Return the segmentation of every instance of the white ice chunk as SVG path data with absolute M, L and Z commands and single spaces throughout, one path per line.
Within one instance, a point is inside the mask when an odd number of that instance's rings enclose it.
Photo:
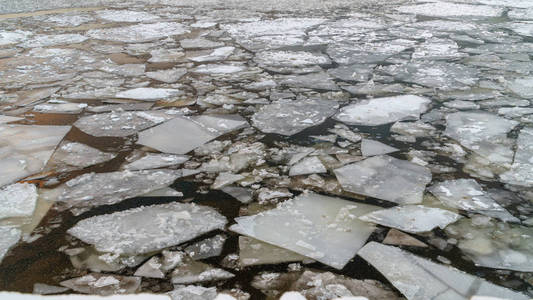
M 438 208 L 428 207 L 421 205 L 408 205 L 404 206 L 397 206 L 392 208 L 375 211 L 358 218 L 361 220 L 378 224 L 383 226 L 395 228 L 404 231 L 412 233 L 428 232 L 437 227 L 443 229 L 449 224 L 458 220 L 461 216 L 450 211 Z
M 60 285 L 64 286 L 81 293 L 94 294 L 105 296 L 116 294 L 131 294 L 136 292 L 140 289 L 141 277 L 136 277 L 112 275 L 97 273 L 90 273 L 90 274 L 80 277 L 67 280 L 60 282 Z
M 33 214 L 36 206 L 38 194 L 35 185 L 26 183 L 17 183 L 5 187 L 0 190 L 0 220 L 6 218 L 31 217 Z
M 507 137 L 507 133 L 516 126 L 518 122 L 509 120 L 490 113 L 479 111 L 474 111 L 470 112 L 457 112 L 446 116 L 446 129 L 444 134 L 456 140 L 463 146 L 494 163 L 501 164 L 511 164 L 513 157 L 513 152 L 511 148 L 511 142 Z
M 183 95 L 183 91 L 176 89 L 154 88 L 136 88 L 133 89 L 117 93 L 115 97 L 117 98 L 132 99 L 146 101 L 154 101 L 171 99 L 178 96 Z
M 149 153 L 141 158 L 125 165 L 123 169 L 134 170 L 140 170 L 160 168 L 168 167 L 178 165 L 183 163 L 189 160 L 189 157 L 184 155 L 160 154 Z
M 292 101 L 283 99 L 268 105 L 262 106 L 257 113 L 252 116 L 253 125 L 262 131 L 268 133 L 275 133 L 289 136 L 298 133 L 306 128 L 318 125 L 325 121 L 329 117 L 335 113 L 338 106 L 337 102 L 325 100 L 315 100 L 313 99 Z
M 236 218 L 237 223 L 229 228 L 234 232 L 249 236 L 267 243 L 289 250 L 316 260 L 337 269 L 342 269 L 366 241 L 374 229 L 373 226 L 358 220 L 357 217 L 380 208 L 372 205 L 355 203 L 338 198 L 329 197 L 311 193 L 305 193 L 295 198 L 281 203 L 276 208 L 256 215 Z
M 431 101 L 429 99 L 413 95 L 405 95 L 401 96 L 380 98 L 369 100 L 364 100 L 360 102 L 343 107 L 337 115 L 335 115 L 335 119 L 348 124 L 353 125 L 375 126 L 405 120 L 415 120 L 419 119 L 421 113 L 426 112 Z
M 481 5 L 474 5 L 455 3 L 437 1 L 433 3 L 427 3 L 416 5 L 400 6 L 397 10 L 404 13 L 416 14 L 437 17 L 454 17 L 465 16 L 488 17 L 499 17 L 503 12 L 503 8 Z
M 189 203 L 174 203 L 140 207 L 114 213 L 84 219 L 68 230 L 68 233 L 89 244 L 93 244 L 98 251 L 134 255 L 156 251 L 185 242 L 210 231 L 217 229 L 223 229 L 227 222 L 226 218 L 212 208 Z
M 18 125 L 0 125 L 0 187 L 41 171 L 48 161 L 56 147 L 71 128 L 70 126 L 40 126 Z
M 20 229 L 13 227 L 4 226 L 0 226 L 0 262 L 1 262 L 7 253 L 20 239 L 22 234 Z
M 152 21 L 160 18 L 153 14 L 146 12 L 142 11 L 122 10 L 101 10 L 96 12 L 96 15 L 100 18 L 108 21 L 117 22 L 136 22 L 134 23 L 141 22 Z
M 529 127 L 525 127 L 520 132 L 517 142 L 517 148 L 511 170 L 500 175 L 500 180 L 503 182 L 515 185 L 530 187 L 533 185 L 533 128 Z
M 422 198 L 426 185 L 430 182 L 432 177 L 429 169 L 425 167 L 406 161 L 383 155 L 385 156 L 376 156 L 339 168 L 334 171 L 337 178 L 344 190 L 363 195 L 402 204 L 414 204 L 422 202 Z
M 103 136 L 122 137 L 132 135 L 140 131 L 158 124 L 175 117 L 175 115 L 168 114 L 163 111 L 138 111 L 134 112 L 113 112 L 81 117 L 73 125 L 84 132 L 93 136 L 99 137 Z
M 303 159 L 297 163 L 292 166 L 289 171 L 289 176 L 294 176 L 311 174 L 320 173 L 324 173 L 328 172 L 326 168 L 317 156 L 313 156 L 309 157 Z
M 362 155 L 367 157 L 370 156 L 382 155 L 394 152 L 399 151 L 399 149 L 389 146 L 380 142 L 368 139 L 362 139 L 361 144 L 361 149 Z
M 156 80 L 167 83 L 174 83 L 176 82 L 188 72 L 185 68 L 173 68 L 175 69 L 160 70 L 156 71 L 148 72 L 145 73 L 146 76 L 155 80 Z
M 0 298 L 6 300 L 172 300 L 169 296 L 165 295 L 157 294 L 147 294 L 147 293 L 131 295 L 113 295 L 109 296 L 87 295 L 71 294 L 48 296 L 44 296 L 32 294 L 25 294 L 14 292 L 0 292 Z
M 167 122 L 139 133 L 139 138 L 137 143 L 156 149 L 162 152 L 177 154 L 185 154 L 223 134 L 248 126 L 246 120 L 239 116 L 235 115 L 203 115 L 195 117 L 177 117 Z
M 387 246 L 374 242 L 370 242 L 357 253 L 374 267 L 388 279 L 408 300 L 449 299 L 458 299 L 468 300 L 473 295 L 493 296 L 500 297 L 504 299 L 523 300 L 530 299 L 527 296 L 503 287 L 498 286 L 449 266 L 438 264 L 392 246 Z
M 108 161 L 116 157 L 116 154 L 112 153 L 104 152 L 97 149 L 84 144 L 79 143 L 75 142 L 67 142 L 61 144 L 56 151 L 53 156 L 52 161 L 64 163 L 71 166 L 79 167 L 83 168 Z

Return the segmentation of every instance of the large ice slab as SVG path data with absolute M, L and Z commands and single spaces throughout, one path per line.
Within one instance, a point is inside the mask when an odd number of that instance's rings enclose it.
M 116 153 L 110 153 L 101 151 L 97 149 L 81 143 L 73 142 L 63 142 L 58 148 L 54 154 L 51 161 L 58 163 L 62 163 L 71 166 L 83 168 L 108 161 L 116 157 Z
M 1 125 L 0 130 L 0 187 L 41 171 L 44 167 L 51 156 L 54 150 L 70 129 L 70 126 L 42 126 L 20 125 Z
M 500 180 L 503 182 L 515 185 L 529 187 L 533 186 L 533 162 L 531 158 L 533 155 L 533 128 L 529 127 L 524 127 L 520 132 L 517 141 L 517 148 L 512 165 L 510 170 L 500 175 Z
M 422 202 L 423 193 L 427 184 L 431 181 L 432 175 L 428 168 L 406 161 L 384 155 L 372 157 L 334 170 L 336 176 L 343 189 L 350 192 L 402 204 L 414 204 Z
M 33 214 L 36 206 L 38 194 L 35 185 L 26 183 L 17 183 L 5 187 L 0 190 L 0 220 L 6 218 L 24 218 L 31 217 Z
M 114 112 L 85 116 L 77 120 L 73 125 L 88 134 L 98 137 L 106 136 L 121 137 L 132 135 L 140 131 L 158 124 L 175 117 L 175 115 L 168 114 L 163 111 L 138 111 L 134 112 Z
M 264 51 L 256 53 L 254 60 L 260 67 L 270 71 L 281 73 L 308 73 L 322 70 L 319 66 L 332 64 L 331 63 L 330 59 L 325 55 L 302 51 L 296 51 L 292 52 L 288 51 Z
M 239 236 L 239 261 L 242 266 L 260 265 L 267 264 L 277 264 L 287 262 L 303 261 L 309 258 L 306 257 L 291 251 L 260 241 L 256 239 L 245 236 Z
M 519 122 L 506 119 L 490 113 L 479 111 L 471 111 L 469 112 L 457 112 L 446 116 L 446 129 L 444 134 L 459 142 L 461 145 L 494 163 L 501 164 L 511 164 L 514 154 L 511 148 L 511 141 L 507 137 L 507 133 L 513 129 Z
M 427 189 L 444 204 L 449 207 L 482 214 L 499 218 L 505 221 L 511 221 L 518 222 L 519 220 L 512 215 L 486 193 L 478 183 L 473 179 L 456 179 L 436 183 Z
M 428 232 L 437 227 L 443 229 L 449 224 L 458 220 L 461 216 L 453 212 L 438 208 L 428 207 L 421 205 L 407 205 L 405 206 L 398 206 L 388 209 L 378 210 L 362 216 L 358 219 L 368 222 L 370 222 L 412 233 Z
M 438 1 L 433 3 L 427 3 L 415 5 L 402 6 L 396 9 L 404 13 L 416 14 L 437 17 L 457 17 L 464 16 L 487 17 L 498 17 L 503 13 L 503 9 L 498 7 L 482 5 L 475 5 L 456 3 L 444 2 Z
M 237 115 L 203 115 L 194 117 L 177 117 L 167 122 L 139 133 L 139 138 L 137 143 L 156 149 L 163 152 L 177 154 L 185 154 L 206 143 L 222 135 L 241 128 L 248 126 L 247 120 Z
M 318 125 L 325 121 L 329 117 L 335 113 L 338 106 L 337 102 L 331 101 L 314 99 L 300 100 L 293 101 L 283 99 L 276 102 L 261 107 L 258 112 L 252 116 L 253 125 L 263 132 L 270 133 L 275 133 L 289 136 L 298 133 L 306 128 Z
M 146 101 L 154 101 L 170 99 L 174 97 L 182 95 L 184 92 L 178 89 L 156 88 L 136 88 L 128 90 L 117 93 L 115 97 L 117 98 L 132 99 Z
M 292 166 L 289 171 L 289 176 L 294 176 L 311 174 L 320 173 L 324 173 L 328 172 L 326 168 L 317 156 L 312 156 L 303 159 L 297 163 Z
M 19 229 L 15 227 L 4 226 L 0 226 L 0 237 L 2 237 L 0 240 L 0 262 L 2 261 L 4 257 L 7 253 L 20 239 L 22 234 L 20 229 Z
M 70 180 L 63 184 L 53 190 L 53 194 L 58 196 L 54 200 L 61 202 L 67 207 L 90 207 L 102 205 L 109 205 L 117 203 L 125 199 L 142 195 L 152 191 L 166 187 L 173 183 L 176 179 L 182 176 L 182 170 L 161 170 L 131 171 L 127 170 L 107 173 L 87 173 Z
M 131 170 L 141 170 L 161 168 L 173 166 L 181 164 L 189 160 L 189 157 L 184 155 L 160 154 L 153 153 L 149 153 L 141 158 L 124 165 L 124 169 Z
M 373 226 L 358 220 L 357 217 L 380 208 L 375 206 L 356 203 L 337 198 L 329 197 L 311 193 L 305 193 L 297 197 L 279 204 L 276 208 L 256 215 L 236 218 L 237 223 L 229 228 L 234 232 L 249 236 L 267 243 L 281 247 L 316 260 L 337 269 L 342 269 L 365 242 L 374 229 Z
M 399 149 L 389 146 L 380 142 L 368 139 L 362 139 L 361 144 L 361 151 L 362 155 L 367 157 L 370 156 L 382 155 L 394 152 L 399 151 Z
M 179 23 L 171 22 L 162 22 L 160 23 L 141 24 L 122 27 L 96 29 L 92 29 L 87 32 L 88 36 L 94 39 L 130 43 L 139 43 L 152 41 L 171 36 L 183 34 L 189 32 L 186 26 Z
M 533 254 L 531 250 L 533 246 L 533 229 L 529 227 L 501 222 L 477 215 L 470 219 L 464 219 L 447 227 L 445 231 L 451 238 L 455 238 L 458 242 L 457 246 L 478 266 L 500 269 L 506 269 L 524 272 L 533 272 Z
M 152 21 L 160 18 L 159 16 L 146 12 L 142 11 L 124 10 L 102 10 L 95 12 L 98 17 L 107 21 L 118 22 L 141 22 Z
M 413 95 L 405 95 L 401 96 L 380 98 L 369 100 L 364 100 L 354 104 L 351 104 L 342 108 L 339 113 L 335 115 L 335 119 L 347 124 L 356 125 L 375 126 L 405 120 L 415 120 L 419 119 L 421 113 L 426 112 L 431 101 L 429 99 Z
M 212 208 L 189 203 L 171 203 L 159 205 L 144 206 L 110 214 L 97 216 L 82 220 L 68 230 L 68 233 L 89 244 L 93 244 L 98 251 L 134 255 L 156 251 L 188 241 L 200 235 L 216 229 L 223 229 L 227 222 L 226 218 Z
M 483 296 L 499 297 L 504 299 L 523 300 L 530 299 L 527 296 L 503 287 L 498 286 L 449 266 L 438 264 L 392 246 L 387 246 L 374 242 L 370 242 L 358 252 L 358 255 L 367 261 L 388 279 L 408 300 L 449 299 L 462 299 L 467 300 L 474 295 Z

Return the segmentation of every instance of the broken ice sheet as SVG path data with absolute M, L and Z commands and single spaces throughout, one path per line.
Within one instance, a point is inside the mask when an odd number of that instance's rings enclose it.
M 304 193 L 297 197 L 279 204 L 276 208 L 256 215 L 236 218 L 237 224 L 231 226 L 230 229 L 240 234 L 246 235 L 262 241 L 297 253 L 316 260 L 337 269 L 342 269 L 366 241 L 374 229 L 373 226 L 358 220 L 357 217 L 380 208 L 372 205 L 355 203 L 338 198 L 329 197 L 311 193 Z
M 263 132 L 268 133 L 275 133 L 288 136 L 293 135 L 309 127 L 319 125 L 336 112 L 338 105 L 335 101 L 314 99 L 300 100 L 290 100 L 282 99 L 270 104 L 262 106 L 252 117 L 253 125 Z
M 262 68 L 273 72 L 290 74 L 291 73 L 306 73 L 319 71 L 322 69 L 318 66 L 331 64 L 330 59 L 325 55 L 302 51 L 296 51 L 292 52 L 288 51 L 263 51 L 255 54 L 254 61 Z
M 193 117 L 176 117 L 169 121 L 139 133 L 138 144 L 144 145 L 166 153 L 181 154 L 185 154 L 206 143 L 222 135 L 242 128 L 248 126 L 247 120 L 237 115 L 202 115 Z
M 308 258 L 296 253 L 246 236 L 239 236 L 239 261 L 242 266 L 260 265 L 269 264 L 277 264 L 281 263 L 308 260 Z
M 441 17 L 459 17 L 463 16 L 482 17 L 498 17 L 503 13 L 503 9 L 498 7 L 482 5 L 474 5 L 458 3 L 454 3 L 437 1 L 433 3 L 426 3 L 415 5 L 401 6 L 395 10 L 405 13 L 424 15 L 424 16 Z
M 533 87 L 532 89 L 533 81 L 533 77 L 525 77 L 521 78 L 518 78 L 508 83 L 508 88 L 514 93 L 523 98 L 529 99 L 533 98 Z
M 81 112 L 88 105 L 85 103 L 44 103 L 42 104 L 35 105 L 33 109 L 38 112 L 43 113 L 48 113 L 69 114 L 77 114 Z
M 90 274 L 80 277 L 67 280 L 60 282 L 60 285 L 67 287 L 77 292 L 88 294 L 94 294 L 106 296 L 117 294 L 131 294 L 135 293 L 139 290 L 141 282 L 141 278 L 137 277 L 124 276 L 95 273 L 90 273 Z
M 362 43 L 358 42 L 354 43 L 340 42 L 333 43 L 328 46 L 327 51 L 328 55 L 337 63 L 341 65 L 348 65 L 357 63 L 366 64 L 381 62 L 385 61 L 386 59 L 407 49 L 415 45 L 414 41 L 402 39 L 395 40 L 390 40 L 383 42 L 370 42 Z
M 19 44 L 20 47 L 29 48 L 36 48 L 52 46 L 63 45 L 75 44 L 84 42 L 88 39 L 87 37 L 79 34 L 56 34 L 54 35 L 37 35 Z
M 78 208 L 100 206 L 98 205 L 109 205 L 117 203 L 125 199 L 142 195 L 152 191 L 166 187 L 173 183 L 176 179 L 182 176 L 182 170 L 161 170 L 131 171 L 127 170 L 107 173 L 88 173 L 81 175 L 62 184 L 56 188 L 48 191 L 49 197 L 53 200 L 63 203 L 67 208 L 74 207 Z
M 500 175 L 500 180 L 503 182 L 515 185 L 530 187 L 533 185 L 533 162 L 531 158 L 533 154 L 533 128 L 529 127 L 524 127 L 520 132 L 517 141 L 517 148 L 512 165 L 510 170 Z
M 308 157 L 304 158 L 300 161 L 293 165 L 291 167 L 289 171 L 289 176 L 295 176 L 311 174 L 320 173 L 324 173 L 328 172 L 326 168 L 317 156 Z
M 339 113 L 335 115 L 335 119 L 347 124 L 354 125 L 375 126 L 405 120 L 418 120 L 421 114 L 428 110 L 431 100 L 426 98 L 413 95 L 405 95 L 401 96 L 380 98 L 369 100 L 364 100 L 341 108 Z
M 350 192 L 393 202 L 400 204 L 414 204 L 422 202 L 423 193 L 427 184 L 431 181 L 432 175 L 428 168 L 406 161 L 385 155 L 381 156 L 375 156 L 334 170 L 336 177 L 344 190 Z
M 529 227 L 501 222 L 484 216 L 477 215 L 469 219 L 464 219 L 447 227 L 445 231 L 450 237 L 458 240 L 457 246 L 478 266 L 500 269 L 506 269 L 524 272 L 533 272 L 533 229 Z
M 168 69 L 149 72 L 146 72 L 145 75 L 150 78 L 159 81 L 167 83 L 174 83 L 176 82 L 187 73 L 187 69 L 183 68 L 175 68 L 173 69 Z
M 94 245 L 98 251 L 130 255 L 141 254 L 159 250 L 185 242 L 210 231 L 217 229 L 223 229 L 227 222 L 226 218 L 212 208 L 191 203 L 186 204 L 180 203 L 170 203 L 150 206 L 143 206 L 110 214 L 96 216 L 84 219 L 68 230 L 68 233 L 85 242 Z
M 160 18 L 153 14 L 146 12 L 142 11 L 124 10 L 101 10 L 96 12 L 96 15 L 100 18 L 108 21 L 117 22 L 135 22 L 133 23 L 141 22 L 152 21 Z
M 399 149 L 389 146 L 380 142 L 368 139 L 362 139 L 361 144 L 361 151 L 362 155 L 366 157 L 371 156 L 382 155 L 394 152 L 399 151 Z
M 428 207 L 421 205 L 408 205 L 404 206 L 397 206 L 392 208 L 374 211 L 359 217 L 360 220 L 375 223 L 383 226 L 395 228 L 400 230 L 412 233 L 418 233 L 430 231 L 437 227 L 443 229 L 449 224 L 458 220 L 461 216 L 453 212 L 438 208 Z
M 527 296 L 509 289 L 492 284 L 480 278 L 463 272 L 450 266 L 438 264 L 395 247 L 383 245 L 375 242 L 370 242 L 358 252 L 358 255 L 367 261 L 390 281 L 408 300 L 449 299 L 461 299 L 468 300 L 473 295 L 498 297 L 504 299 L 522 300 L 530 299 Z
M 486 193 L 478 183 L 473 179 L 456 179 L 436 183 L 427 189 L 440 200 L 445 206 L 453 208 L 460 209 L 470 212 L 474 212 L 502 219 L 504 221 L 519 222 L 519 219 L 513 216 Z
M 184 155 L 161 154 L 153 153 L 148 153 L 141 158 L 124 165 L 124 169 L 131 170 L 143 170 L 150 169 L 163 168 L 178 165 L 183 163 L 189 160 L 189 157 Z
M 213 237 L 205 239 L 188 246 L 184 249 L 187 254 L 194 260 L 199 260 L 219 256 L 222 252 L 224 244 L 227 238 L 225 235 L 220 234 Z
M 216 287 L 208 287 L 208 288 L 200 286 L 190 285 L 184 286 L 186 285 L 176 285 L 173 290 L 167 293 L 171 298 L 173 300 L 213 300 L 217 298 L 217 291 Z
M 223 269 L 214 267 L 202 262 L 196 261 L 185 255 L 181 261 L 180 260 L 171 275 L 171 282 L 174 284 L 187 284 L 205 282 L 211 282 L 223 280 L 233 278 L 235 275 Z
M 179 23 L 167 22 L 162 22 L 160 23 L 140 24 L 123 27 L 96 29 L 92 29 L 87 32 L 88 36 L 94 39 L 130 43 L 140 43 L 152 41 L 171 36 L 184 34 L 190 31 L 183 25 Z
M 280 85 L 295 88 L 306 88 L 319 90 L 330 91 L 335 91 L 339 90 L 339 88 L 328 74 L 324 72 L 316 72 L 318 73 L 313 73 L 301 75 L 286 75 L 277 77 L 278 82 Z
M 171 99 L 184 94 L 183 90 L 176 89 L 154 88 L 133 88 L 135 89 L 128 90 L 121 92 L 117 93 L 115 97 L 125 99 L 131 99 L 145 101 L 151 101 L 166 100 Z
M 63 163 L 70 166 L 76 167 L 83 168 L 108 161 L 116 157 L 116 154 L 114 153 L 103 152 L 95 148 L 91 147 L 87 145 L 76 142 L 63 142 L 54 153 L 51 159 L 51 164 Z
M 470 112 L 459 112 L 446 115 L 446 129 L 444 134 L 459 142 L 465 148 L 469 149 L 493 163 L 500 164 L 511 164 L 514 154 L 512 150 L 512 141 L 507 137 L 507 133 L 513 129 L 519 122 L 509 120 L 487 112 L 479 111 L 472 111 Z
M 2 205 L 0 208 L 0 220 L 4 219 L 23 218 L 30 218 L 34 213 L 36 206 L 38 194 L 35 185 L 26 183 L 16 183 L 0 189 L 0 202 Z
M 175 117 L 175 115 L 168 114 L 163 111 L 139 111 L 135 112 L 112 112 L 81 117 L 73 125 L 85 133 L 98 137 L 106 136 L 117 137 L 124 137 L 135 134 L 139 131 L 153 126 Z
M 41 171 L 43 169 L 56 147 L 71 128 L 70 126 L 41 126 L 19 125 L 0 125 L 0 187 Z

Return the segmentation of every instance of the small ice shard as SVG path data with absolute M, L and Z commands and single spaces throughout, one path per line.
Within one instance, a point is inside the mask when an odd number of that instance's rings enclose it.
M 132 99 L 146 101 L 151 101 L 166 100 L 171 99 L 175 97 L 183 95 L 183 91 L 177 89 L 155 88 L 136 88 L 117 93 L 115 97 L 117 98 Z
M 9 123 L 9 122 L 13 122 L 21 120 L 25 120 L 23 119 L 25 118 L 17 117 L 2 115 L 0 113 L 0 124 Z
M 306 88 L 327 91 L 336 91 L 340 89 L 328 74 L 324 72 L 316 72 L 318 73 L 313 73 L 301 75 L 291 75 L 279 76 L 279 84 L 285 86 L 295 88 Z
M 0 125 L 0 167 L 0 187 L 14 182 L 28 176 L 42 171 L 57 146 L 64 137 L 70 130 L 71 126 L 48 126 L 26 125 Z
M 68 233 L 89 244 L 93 244 L 98 251 L 134 255 L 156 251 L 185 242 L 210 231 L 217 229 L 223 229 L 227 222 L 226 218 L 210 207 L 193 204 L 170 203 L 160 205 L 144 206 L 114 213 L 87 218 L 79 222 L 73 227 L 69 229 Z
M 361 144 L 361 149 L 362 155 L 366 157 L 371 156 L 382 155 L 398 151 L 400 150 L 377 141 L 366 139 L 362 139 Z
M 512 165 L 510 170 L 500 175 L 500 179 L 502 182 L 514 185 L 529 187 L 533 186 L 533 162 L 531 158 L 533 154 L 533 128 L 529 127 L 524 127 L 520 132 L 517 141 L 517 148 Z
M 73 125 L 85 133 L 98 137 L 108 136 L 115 137 L 124 137 L 135 134 L 140 131 L 158 124 L 175 117 L 175 115 L 168 114 L 163 111 L 137 111 L 133 112 L 112 112 L 81 117 Z
M 187 70 L 184 68 L 173 68 L 175 69 L 157 70 L 159 71 L 146 72 L 145 75 L 149 78 L 159 81 L 167 83 L 175 83 L 187 73 Z
M 217 177 L 211 187 L 213 189 L 220 189 L 226 186 L 234 183 L 245 178 L 245 176 L 239 174 L 235 174 L 226 172 L 221 172 Z
M 36 206 L 38 194 L 35 185 L 26 183 L 16 183 L 0 189 L 0 220 L 8 218 L 30 218 L 34 213 Z
M 422 202 L 423 193 L 427 184 L 431 181 L 432 175 L 428 168 L 406 161 L 383 155 L 385 156 L 375 156 L 334 170 L 336 177 L 344 190 L 350 192 L 402 204 L 414 204 Z
M 200 286 L 190 285 L 187 286 L 183 285 L 174 285 L 174 290 L 167 293 L 170 296 L 172 300 L 215 300 L 217 296 L 217 291 L 216 287 L 208 287 L 208 288 Z
M 506 299 L 521 300 L 530 299 L 525 295 L 490 283 L 480 278 L 463 272 L 450 266 L 438 264 L 395 247 L 383 245 L 375 242 L 370 242 L 361 249 L 358 254 L 375 268 L 382 274 L 409 300 L 446 299 L 462 299 L 466 300 L 475 295 L 494 296 Z
M 22 233 L 20 229 L 15 227 L 5 226 L 0 226 L 0 237 L 3 237 L 0 241 L 0 263 L 11 248 L 17 244 L 21 237 Z
M 250 203 L 253 199 L 253 193 L 251 189 L 235 186 L 226 186 L 220 189 L 225 193 L 228 194 L 236 199 L 242 203 Z
M 464 219 L 447 227 L 445 231 L 449 237 L 454 238 L 458 241 L 457 247 L 464 253 L 478 266 L 499 269 L 505 269 L 523 272 L 533 272 L 533 256 L 531 249 L 533 246 L 533 229 L 529 227 L 501 222 L 489 218 L 484 216 L 477 215 L 469 219 Z
M 442 202 L 445 206 L 486 215 L 493 217 L 499 218 L 505 221 L 519 222 L 519 219 L 513 216 L 485 192 L 479 184 L 473 179 L 456 179 L 439 182 L 428 188 L 428 190 Z
M 514 154 L 511 148 L 511 140 L 507 137 L 507 133 L 513 129 L 519 122 L 506 119 L 490 113 L 479 111 L 473 111 L 471 112 L 457 112 L 446 116 L 446 129 L 444 134 L 459 142 L 461 145 L 494 163 L 501 164 L 511 164 Z
M 69 290 L 69 288 L 56 286 L 45 284 L 39 283 L 35 283 L 33 287 L 33 294 L 46 295 L 63 293 Z
M 181 154 L 185 154 L 223 134 L 248 126 L 247 120 L 237 115 L 202 115 L 194 117 L 177 117 L 167 122 L 139 133 L 138 144 L 144 145 L 166 153 Z
M 144 170 L 149 169 L 164 168 L 179 165 L 189 160 L 189 156 L 183 155 L 163 154 L 153 153 L 149 153 L 141 158 L 127 164 L 122 168 L 129 170 Z
M 357 217 L 379 208 L 375 206 L 356 203 L 337 198 L 329 197 L 311 193 L 305 193 L 295 198 L 281 203 L 275 208 L 256 215 L 236 218 L 237 223 L 229 228 L 233 231 L 291 251 L 292 251 L 323 263 L 337 269 L 342 269 L 365 242 L 374 229 L 373 226 L 358 220 Z
M 194 260 L 199 260 L 219 256 L 222 252 L 224 244 L 227 238 L 225 235 L 220 234 L 215 236 L 195 243 L 189 246 L 184 249 L 187 254 Z
M 339 113 L 335 115 L 335 119 L 347 124 L 354 125 L 375 126 L 405 120 L 419 120 L 420 114 L 427 111 L 431 101 L 426 98 L 413 95 L 379 98 L 368 100 L 364 100 L 357 103 L 342 107 Z
M 159 19 L 159 17 L 153 14 L 146 12 L 142 11 L 124 10 L 101 10 L 96 12 L 96 16 L 107 21 L 118 22 L 130 22 L 134 23 L 151 21 Z
M 205 282 L 210 282 L 223 280 L 228 279 L 235 277 L 235 275 L 225 270 L 220 268 L 216 268 L 204 263 L 194 260 L 187 256 L 184 256 L 182 260 L 179 262 L 174 270 L 171 274 L 171 282 L 174 284 L 187 284 Z
M 308 258 L 299 254 L 246 236 L 239 236 L 239 261 L 241 266 L 261 265 L 268 264 L 275 264 L 308 260 Z
M 426 3 L 414 5 L 401 6 L 395 10 L 405 13 L 436 17 L 459 17 L 463 16 L 484 17 L 499 17 L 503 13 L 503 9 L 499 7 L 480 5 L 474 5 L 458 3 L 440 2 Z
M 125 199 L 139 196 L 158 189 L 166 187 L 173 183 L 176 179 L 182 176 L 182 170 L 161 170 L 131 171 L 127 170 L 107 173 L 86 173 L 68 181 L 53 190 L 57 198 L 51 199 L 62 203 L 67 207 L 92 207 L 102 205 L 109 205 L 117 203 Z
M 320 71 L 322 69 L 318 66 L 331 64 L 331 60 L 325 55 L 302 51 L 263 51 L 255 54 L 254 61 L 262 68 L 273 72 L 290 74 L 291 73 L 306 73 Z
M 295 176 L 311 174 L 322 173 L 326 173 L 327 171 L 326 167 L 323 164 L 318 157 L 314 156 L 304 158 L 296 164 L 292 165 L 289 171 L 289 176 Z
M 398 230 L 394 229 L 390 229 L 387 234 L 384 240 L 383 241 L 384 244 L 404 246 L 421 247 L 428 247 L 426 244 L 411 236 Z
M 131 294 L 135 293 L 139 290 L 141 282 L 141 277 L 136 277 L 122 276 L 97 273 L 91 273 L 82 277 L 67 280 L 60 282 L 60 285 L 67 287 L 77 292 L 88 294 L 95 294 L 105 296 L 116 294 Z
M 275 133 L 288 136 L 293 135 L 307 128 L 321 124 L 329 117 L 335 113 L 339 105 L 335 101 L 310 99 L 304 100 L 297 100 L 295 101 L 282 99 L 271 104 L 262 106 L 252 117 L 253 125 L 263 132 L 268 133 Z
M 366 221 L 412 233 L 418 233 L 430 231 L 437 227 L 443 229 L 449 224 L 458 220 L 461 216 L 453 212 L 438 208 L 428 207 L 421 205 L 406 205 L 404 206 L 398 206 L 386 209 L 374 211 L 359 217 L 360 220 Z
M 108 161 L 116 157 L 116 154 L 113 153 L 103 152 L 97 149 L 84 144 L 79 143 L 75 142 L 63 142 L 58 148 L 52 157 L 52 161 L 57 163 L 58 162 L 66 164 L 70 166 L 78 167 L 83 168 Z
M 167 22 L 163 22 L 159 23 L 140 24 L 123 27 L 92 29 L 87 32 L 88 36 L 94 39 L 130 43 L 142 43 L 161 39 L 166 37 L 188 33 L 189 31 L 185 26 L 179 23 Z

